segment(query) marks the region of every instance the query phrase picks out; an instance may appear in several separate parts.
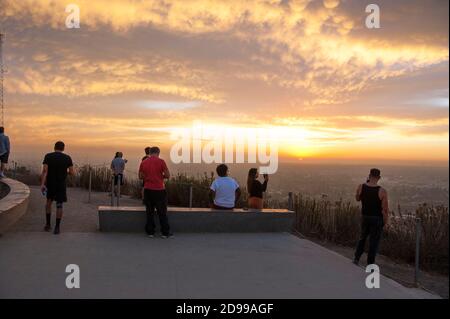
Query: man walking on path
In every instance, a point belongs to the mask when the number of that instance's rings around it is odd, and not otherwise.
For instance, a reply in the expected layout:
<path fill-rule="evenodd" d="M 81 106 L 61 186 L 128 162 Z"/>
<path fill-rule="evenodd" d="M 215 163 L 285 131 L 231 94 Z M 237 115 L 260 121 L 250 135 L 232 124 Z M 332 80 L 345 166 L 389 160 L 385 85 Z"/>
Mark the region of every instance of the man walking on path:
<path fill-rule="evenodd" d="M 6 177 L 4 175 L 4 173 L 5 167 L 8 162 L 8 160 L 10 152 L 10 142 L 9 137 L 4 134 L 4 127 L 0 127 L 0 160 L 1 164 L 0 171 L 0 178 Z"/>
<path fill-rule="evenodd" d="M 164 160 L 159 158 L 160 150 L 158 147 L 151 147 L 149 157 L 140 163 L 139 176 L 144 182 L 144 200 L 146 208 L 147 220 L 145 231 L 150 238 L 154 238 L 155 229 L 154 214 L 155 208 L 159 219 L 161 228 L 162 238 L 168 238 L 173 236 L 170 232 L 170 228 L 167 216 L 167 194 L 165 189 L 164 180 L 170 178 L 170 173 Z"/>
<path fill-rule="evenodd" d="M 361 234 L 355 253 L 353 263 L 358 264 L 363 253 L 367 237 L 369 237 L 369 249 L 367 261 L 368 265 L 375 263 L 375 258 L 377 253 L 382 232 L 384 225 L 387 225 L 389 217 L 388 197 L 387 192 L 385 189 L 378 185 L 381 175 L 379 169 L 374 168 L 370 170 L 369 178 L 367 182 L 358 186 L 356 194 L 356 200 L 362 202 L 362 213 Z"/>
<path fill-rule="evenodd" d="M 54 230 L 54 234 L 60 234 L 60 224 L 63 213 L 63 203 L 67 201 L 66 186 L 66 179 L 68 174 L 74 175 L 73 163 L 71 157 L 63 153 L 66 145 L 61 141 L 55 142 L 54 152 L 46 154 L 43 161 L 43 167 L 41 177 L 41 193 L 47 197 L 46 206 L 46 224 L 44 230 L 49 232 L 51 229 L 51 210 L 52 202 L 56 201 L 56 224 Z"/>

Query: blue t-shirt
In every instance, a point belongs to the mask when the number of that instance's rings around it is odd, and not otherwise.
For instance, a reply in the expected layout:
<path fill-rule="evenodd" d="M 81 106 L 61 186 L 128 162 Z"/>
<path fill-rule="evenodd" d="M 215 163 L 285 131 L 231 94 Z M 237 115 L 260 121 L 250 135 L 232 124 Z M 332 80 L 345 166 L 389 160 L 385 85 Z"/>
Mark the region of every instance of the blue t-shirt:
<path fill-rule="evenodd" d="M 124 159 L 120 157 L 117 157 L 113 159 L 111 164 L 111 168 L 116 176 L 118 174 L 123 174 L 125 167 L 125 161 Z"/>
<path fill-rule="evenodd" d="M 235 207 L 235 193 L 239 186 L 239 184 L 232 178 L 227 176 L 225 177 L 219 177 L 214 180 L 209 189 L 214 190 L 215 194 L 214 204 L 222 207 L 231 208 Z"/>
<path fill-rule="evenodd" d="M 9 137 L 5 135 L 2 133 L 0 133 L 0 155 L 2 155 L 8 153 L 9 153 L 10 149 L 10 144 Z"/>

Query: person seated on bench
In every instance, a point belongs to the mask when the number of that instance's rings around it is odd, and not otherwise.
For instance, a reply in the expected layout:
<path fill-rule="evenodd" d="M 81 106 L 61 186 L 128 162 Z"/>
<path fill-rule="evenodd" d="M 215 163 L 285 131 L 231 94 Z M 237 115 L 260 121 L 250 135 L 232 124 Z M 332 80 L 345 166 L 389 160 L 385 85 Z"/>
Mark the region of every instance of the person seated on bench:
<path fill-rule="evenodd" d="M 263 193 L 266 191 L 269 178 L 267 174 L 264 174 L 264 181 L 262 184 L 258 179 L 259 176 L 257 168 L 250 168 L 248 175 L 247 183 L 248 199 L 248 204 L 249 208 L 256 209 L 263 209 Z"/>
<path fill-rule="evenodd" d="M 219 164 L 216 169 L 218 176 L 213 182 L 210 187 L 210 197 L 212 200 L 212 208 L 217 209 L 232 210 L 240 197 L 241 193 L 238 183 L 232 178 L 228 176 L 228 167 L 224 164 Z"/>

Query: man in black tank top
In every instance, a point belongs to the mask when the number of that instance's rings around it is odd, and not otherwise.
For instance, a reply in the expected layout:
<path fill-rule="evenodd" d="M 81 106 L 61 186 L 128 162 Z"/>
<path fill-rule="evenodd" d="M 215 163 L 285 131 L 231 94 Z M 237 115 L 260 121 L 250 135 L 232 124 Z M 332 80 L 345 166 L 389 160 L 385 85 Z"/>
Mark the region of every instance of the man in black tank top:
<path fill-rule="evenodd" d="M 362 211 L 361 235 L 357 245 L 353 262 L 358 265 L 360 257 L 363 253 L 367 237 L 369 237 L 369 249 L 367 261 L 367 264 L 374 264 L 380 241 L 383 228 L 388 222 L 389 214 L 387 191 L 377 184 L 381 177 L 379 169 L 374 168 L 370 170 L 369 178 L 366 183 L 359 185 L 356 194 L 356 200 L 362 203 L 361 213 Z"/>

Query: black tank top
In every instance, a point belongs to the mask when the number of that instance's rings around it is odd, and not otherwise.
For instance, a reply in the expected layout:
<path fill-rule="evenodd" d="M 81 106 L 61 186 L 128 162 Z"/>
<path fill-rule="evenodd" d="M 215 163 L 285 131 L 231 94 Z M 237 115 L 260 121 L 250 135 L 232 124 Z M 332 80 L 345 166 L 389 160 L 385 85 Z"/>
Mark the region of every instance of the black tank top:
<path fill-rule="evenodd" d="M 360 198 L 362 203 L 362 215 L 367 216 L 378 216 L 382 217 L 382 203 L 379 197 L 379 191 L 381 187 L 379 186 L 374 187 L 363 184 Z"/>

